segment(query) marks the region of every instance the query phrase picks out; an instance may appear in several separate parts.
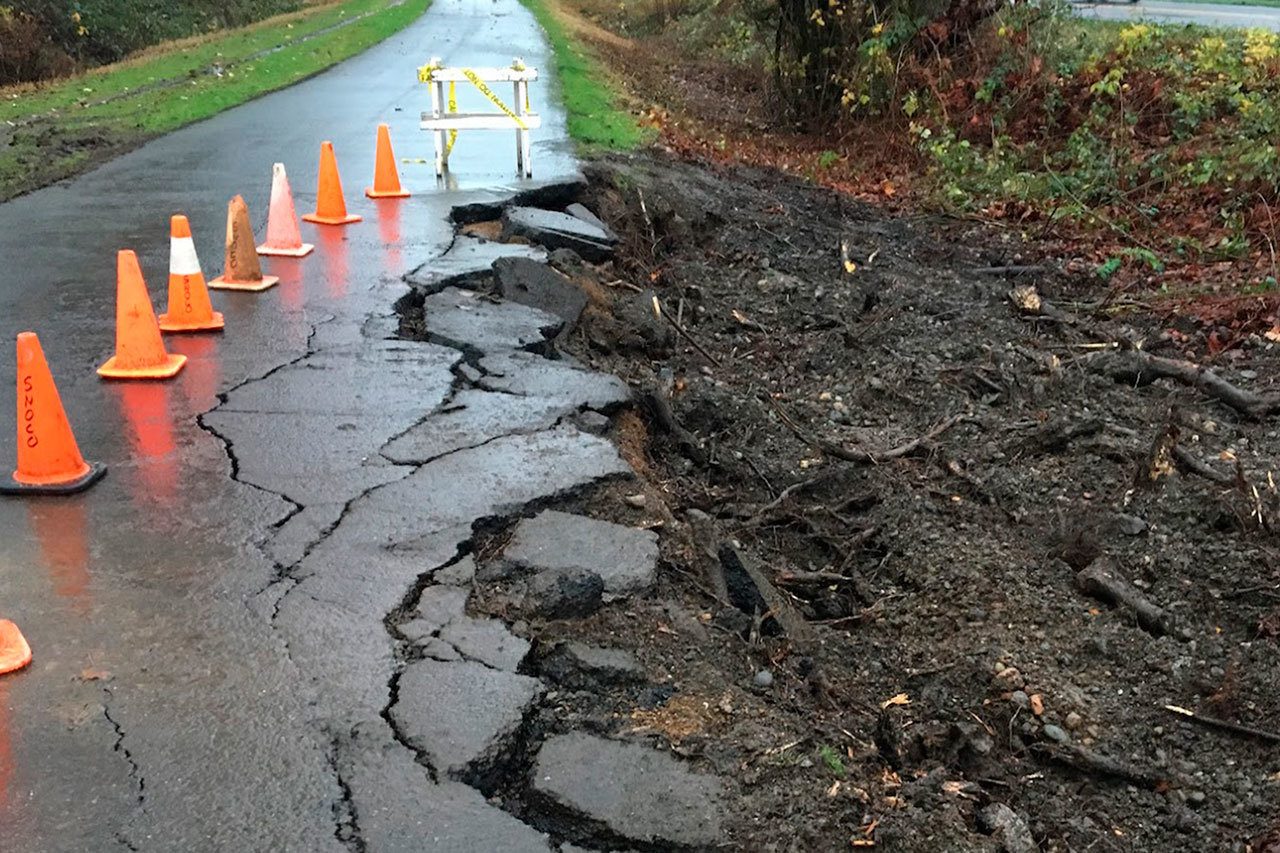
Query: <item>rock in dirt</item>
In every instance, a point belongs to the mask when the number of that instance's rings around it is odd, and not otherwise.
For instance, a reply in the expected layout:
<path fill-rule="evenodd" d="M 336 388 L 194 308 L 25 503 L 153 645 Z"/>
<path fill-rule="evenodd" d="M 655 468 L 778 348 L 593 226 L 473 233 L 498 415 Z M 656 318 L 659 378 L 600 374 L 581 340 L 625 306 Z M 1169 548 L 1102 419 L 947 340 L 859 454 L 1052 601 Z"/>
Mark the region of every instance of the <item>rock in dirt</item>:
<path fill-rule="evenodd" d="M 668 753 L 638 744 L 628 744 L 577 732 L 551 738 L 540 748 L 532 775 L 532 793 L 539 807 L 553 818 L 586 821 L 618 839 L 653 845 L 700 848 L 711 847 L 721 841 L 722 785 L 716 778 L 696 773 Z"/>
<path fill-rule="evenodd" d="M 978 813 L 979 827 L 999 840 L 1005 853 L 1039 853 L 1040 849 L 1026 823 L 1008 806 L 1002 803 L 991 803 Z"/>
<path fill-rule="evenodd" d="M 520 237 L 525 238 L 548 249 L 571 249 L 587 261 L 598 262 L 607 260 L 612 256 L 616 238 L 606 230 L 565 213 L 526 207 L 512 207 L 505 210 L 502 217 L 503 238 Z"/>
<path fill-rule="evenodd" d="M 1143 629 L 1156 636 L 1173 633 L 1172 621 L 1163 609 L 1153 603 L 1135 587 L 1107 560 L 1099 559 L 1080 571 L 1075 578 L 1076 587 L 1086 595 L 1112 605 L 1132 615 Z"/>
<path fill-rule="evenodd" d="M 538 672 L 545 678 L 557 684 L 574 689 L 580 689 L 598 686 L 641 683 L 647 679 L 644 669 L 632 653 L 622 649 L 597 647 L 574 641 L 557 643 L 549 649 L 539 654 Z"/>
<path fill-rule="evenodd" d="M 454 647 L 463 657 L 481 662 L 491 667 L 514 673 L 530 650 L 530 642 L 513 634 L 500 620 L 463 617 L 454 620 L 444 627 L 440 634 L 440 639 Z"/>
<path fill-rule="evenodd" d="M 483 777 L 501 757 L 529 711 L 542 694 L 544 688 L 537 679 L 502 671 L 471 661 L 449 662 L 422 660 L 407 665 L 398 681 L 398 699 L 389 711 L 399 732 L 414 749 L 421 751 L 441 774 L 469 782 Z"/>
<path fill-rule="evenodd" d="M 586 569 L 557 569 L 541 572 L 529 580 L 526 590 L 526 603 L 533 615 L 548 619 L 561 619 L 584 618 L 596 612 L 603 605 L 604 582 L 600 575 Z"/>
<path fill-rule="evenodd" d="M 586 294 L 568 278 L 546 264 L 524 258 L 505 258 L 497 261 L 493 266 L 497 284 L 497 292 L 504 299 L 532 307 L 560 317 L 565 323 L 561 335 L 567 334 L 573 330 L 587 304 Z"/>
<path fill-rule="evenodd" d="M 1070 737 L 1064 729 L 1054 724 L 1046 724 L 1042 730 L 1046 738 L 1057 743 L 1062 744 L 1070 742 Z"/>
<path fill-rule="evenodd" d="M 643 590 L 653 583 L 658 555 L 658 537 L 654 532 L 547 509 L 533 518 L 521 521 L 502 555 L 504 560 L 521 569 L 539 573 L 551 570 L 585 570 L 599 575 L 603 581 L 606 599 Z"/>
<path fill-rule="evenodd" d="M 654 291 L 647 290 L 615 301 L 611 313 L 593 311 L 585 327 L 594 346 L 606 352 L 636 353 L 651 357 L 662 357 L 670 354 L 677 335 L 670 324 L 655 314 L 653 305 Z"/>

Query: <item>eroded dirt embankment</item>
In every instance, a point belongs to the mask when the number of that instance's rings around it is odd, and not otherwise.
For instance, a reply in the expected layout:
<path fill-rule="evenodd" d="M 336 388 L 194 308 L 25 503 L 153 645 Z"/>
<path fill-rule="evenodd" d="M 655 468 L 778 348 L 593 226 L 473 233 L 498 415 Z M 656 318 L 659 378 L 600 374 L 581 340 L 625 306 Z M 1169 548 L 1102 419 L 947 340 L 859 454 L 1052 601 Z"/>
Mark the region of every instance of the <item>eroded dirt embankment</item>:
<path fill-rule="evenodd" d="M 591 514 L 661 531 L 662 564 L 656 592 L 582 620 L 519 622 L 543 643 L 570 638 L 630 647 L 659 685 L 563 690 L 539 720 L 542 730 L 582 727 L 654 738 L 728 781 L 732 806 L 727 841 L 734 849 L 821 850 L 868 844 L 889 850 L 1274 849 L 1277 827 L 1280 593 L 1273 532 L 1280 506 L 1272 472 L 1279 444 L 1271 395 L 1280 350 L 1258 337 L 1234 360 L 1199 371 L 1152 318 L 1101 310 L 1095 282 L 1040 273 L 1027 277 L 995 269 L 1032 263 L 1011 235 L 963 223 L 898 220 L 772 172 L 721 171 L 648 156 L 593 163 L 586 201 L 623 240 L 617 261 L 593 265 L 560 251 L 550 261 L 589 298 L 581 324 L 558 348 L 629 381 L 640 402 L 611 419 L 610 434 L 643 481 L 592 495 Z M 503 614 L 514 601 L 498 586 L 479 591 L 480 609 Z M 499 525 L 474 543 L 477 554 L 500 551 L 510 529 Z M 1165 710 L 1168 705 L 1256 731 L 1235 730 Z"/>

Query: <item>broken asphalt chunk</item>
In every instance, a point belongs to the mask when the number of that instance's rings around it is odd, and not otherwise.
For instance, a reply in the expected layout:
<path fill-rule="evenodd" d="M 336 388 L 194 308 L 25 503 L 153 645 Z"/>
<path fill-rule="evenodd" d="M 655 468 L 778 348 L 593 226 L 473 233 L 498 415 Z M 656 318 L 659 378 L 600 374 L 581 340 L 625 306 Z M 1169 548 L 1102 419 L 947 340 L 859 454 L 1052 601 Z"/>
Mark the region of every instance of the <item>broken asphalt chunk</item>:
<path fill-rule="evenodd" d="M 610 259 L 617 239 L 607 230 L 566 213 L 527 207 L 512 207 L 505 210 L 502 217 L 503 234 L 504 238 L 521 237 L 549 249 L 569 248 L 587 261 L 600 262 Z"/>
<path fill-rule="evenodd" d="M 421 660 L 408 665 L 399 678 L 397 700 L 390 710 L 392 720 L 405 741 L 422 753 L 441 775 L 473 783 L 483 779 L 500 761 L 528 712 L 544 691 L 538 679 L 497 670 L 473 661 L 448 662 L 433 660 Z"/>
<path fill-rule="evenodd" d="M 670 754 L 643 745 L 613 741 L 577 732 L 550 738 L 539 751 L 532 776 L 532 792 L 542 810 L 555 818 L 589 822 L 586 834 L 608 834 L 615 839 L 671 848 L 710 848 L 721 841 L 722 787 L 717 778 L 696 773 Z"/>
<path fill-rule="evenodd" d="M 538 573 L 557 570 L 584 570 L 599 575 L 603 582 L 606 599 L 641 591 L 651 585 L 654 579 L 658 554 L 658 537 L 654 532 L 547 509 L 531 519 L 521 521 L 502 555 L 503 559 L 522 570 Z"/>

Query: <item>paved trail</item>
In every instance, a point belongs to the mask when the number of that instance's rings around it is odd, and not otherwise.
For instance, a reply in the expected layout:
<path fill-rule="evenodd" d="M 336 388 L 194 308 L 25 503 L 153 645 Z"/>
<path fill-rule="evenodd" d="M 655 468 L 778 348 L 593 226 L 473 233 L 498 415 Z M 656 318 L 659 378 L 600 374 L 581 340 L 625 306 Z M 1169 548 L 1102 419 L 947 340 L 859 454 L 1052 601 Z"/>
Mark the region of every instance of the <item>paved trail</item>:
<path fill-rule="evenodd" d="M 503 65 L 515 55 L 546 69 L 546 48 L 530 16 L 513 0 L 437 0 L 425 17 L 396 37 L 317 78 L 168 136 L 74 180 L 0 206 L 0 343 L 29 328 L 39 331 L 85 454 L 111 466 L 107 479 L 77 499 L 0 501 L 0 613 L 18 620 L 36 652 L 31 669 L 0 681 L 0 844 L 3 850 L 546 850 L 549 840 L 435 768 L 388 723 L 397 700 L 405 717 L 426 699 L 398 687 L 401 657 L 383 618 L 431 585 L 432 573 L 464 552 L 473 521 L 626 469 L 610 444 L 557 421 L 594 399 L 577 393 L 582 373 L 538 385 L 543 366 L 509 352 L 537 338 L 546 316 L 514 305 L 488 311 L 450 290 L 429 307 L 429 321 L 456 332 L 436 344 L 396 341 L 393 302 L 406 291 L 400 276 L 445 251 L 454 238 L 445 218 L 454 203 L 500 199 L 514 192 L 514 154 L 509 134 L 463 136 L 452 160 L 461 185 L 438 191 L 428 165 L 402 167 L 412 200 L 371 203 L 360 193 L 372 174 L 373 126 L 389 120 L 399 155 L 430 157 L 429 142 L 415 125 L 426 95 L 413 70 L 433 54 L 455 63 Z M 137 249 L 157 305 L 164 304 L 169 214 L 189 214 L 207 275 L 219 271 L 226 200 L 244 192 L 261 229 L 273 160 L 287 162 L 300 211 L 314 204 L 315 161 L 321 139 L 335 142 L 350 204 L 366 221 L 346 229 L 303 229 L 318 251 L 305 260 L 270 262 L 282 285 L 264 295 L 215 295 L 227 319 L 226 335 L 170 341 L 192 360 L 171 384 L 105 384 L 92 371 L 113 347 L 114 255 L 122 246 Z M 490 355 L 493 384 L 554 390 L 535 424 L 499 411 L 489 427 L 456 420 L 435 428 L 436 408 L 459 393 L 486 394 L 460 375 L 464 351 Z M 535 136 L 534 173 L 545 182 L 573 175 L 560 112 L 541 82 L 533 90 L 545 127 Z M 385 443 L 416 426 L 427 434 L 463 437 L 389 457 L 378 453 Z M 13 388 L 12 358 L 0 358 L 0 387 Z M 463 693 L 453 714 L 464 719 L 479 699 Z M 490 678 L 505 690 L 518 677 L 499 666 Z M 466 735 L 485 745 L 485 723 L 467 723 Z M 467 627 L 500 635 L 500 624 Z"/>
<path fill-rule="evenodd" d="M 1248 29 L 1259 28 L 1280 31 L 1280 9 L 1268 7 L 1202 3 L 1160 2 L 1147 2 L 1119 3 L 1077 4 L 1072 6 L 1080 16 L 1114 21 L 1145 20 L 1171 24 L 1195 24 L 1204 26 Z"/>

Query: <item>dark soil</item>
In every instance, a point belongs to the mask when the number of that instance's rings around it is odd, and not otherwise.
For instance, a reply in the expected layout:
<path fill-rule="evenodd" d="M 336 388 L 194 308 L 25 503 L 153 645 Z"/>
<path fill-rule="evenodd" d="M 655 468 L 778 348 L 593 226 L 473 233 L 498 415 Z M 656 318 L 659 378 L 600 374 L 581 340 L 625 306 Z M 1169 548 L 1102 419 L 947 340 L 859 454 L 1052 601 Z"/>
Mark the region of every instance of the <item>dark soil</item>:
<path fill-rule="evenodd" d="M 1280 850 L 1280 743 L 1178 717 L 1166 705 L 1280 733 L 1280 573 L 1275 536 L 1280 503 L 1272 473 L 1280 440 L 1273 417 L 1254 420 L 1184 384 L 1119 382 L 1101 368 L 1116 341 L 1144 342 L 1144 351 L 1175 358 L 1197 330 L 1167 336 L 1153 318 L 1116 315 L 1093 280 L 1037 276 L 1009 279 L 979 268 L 1036 262 L 1014 235 L 967 223 L 897 219 L 777 173 L 701 166 L 645 155 L 592 163 L 589 203 L 624 239 L 618 261 L 599 269 L 557 255 L 557 264 L 586 289 L 593 303 L 564 348 L 591 366 L 620 374 L 647 398 L 613 419 L 613 435 L 642 478 L 588 495 L 593 515 L 660 529 L 664 561 L 658 590 L 584 621 L 537 625 L 540 642 L 569 637 L 635 650 L 657 685 L 555 693 L 538 725 L 547 729 L 584 727 L 658 737 L 726 780 L 730 791 L 730 849 L 784 851 L 874 849 L 915 851 L 1076 850 Z M 1280 348 L 1254 336 L 1217 372 L 1230 382 L 1265 394 L 1280 367 Z M 1082 592 L 1075 575 L 1084 570 L 1117 574 L 1159 614 L 1155 621 Z M 730 545 L 759 567 L 800 618 L 763 610 Z M 1029 317 L 1008 298 L 1013 285 L 1032 285 L 1066 317 Z M 516 619 L 496 592 L 480 604 Z M 688 335 L 654 314 L 653 296 Z"/>

